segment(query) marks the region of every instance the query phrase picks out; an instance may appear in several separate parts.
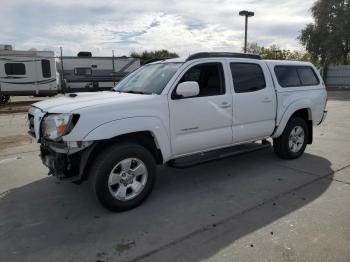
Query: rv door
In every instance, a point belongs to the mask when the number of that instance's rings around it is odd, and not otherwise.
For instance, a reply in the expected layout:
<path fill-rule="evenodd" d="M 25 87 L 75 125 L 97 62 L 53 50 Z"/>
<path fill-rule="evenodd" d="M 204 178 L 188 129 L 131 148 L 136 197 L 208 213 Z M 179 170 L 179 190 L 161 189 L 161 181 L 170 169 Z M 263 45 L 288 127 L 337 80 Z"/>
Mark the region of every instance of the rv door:
<path fill-rule="evenodd" d="M 57 78 L 56 69 L 56 64 L 54 58 L 42 58 L 37 60 L 36 61 L 36 95 L 43 96 L 48 96 L 57 94 L 58 84 L 57 86 L 56 76 Z"/>

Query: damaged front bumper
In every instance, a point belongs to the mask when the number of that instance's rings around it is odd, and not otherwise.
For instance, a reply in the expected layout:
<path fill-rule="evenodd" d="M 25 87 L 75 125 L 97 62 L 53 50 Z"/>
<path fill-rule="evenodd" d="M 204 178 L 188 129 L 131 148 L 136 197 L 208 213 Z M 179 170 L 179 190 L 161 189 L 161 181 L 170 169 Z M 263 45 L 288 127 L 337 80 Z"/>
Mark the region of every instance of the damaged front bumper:
<path fill-rule="evenodd" d="M 85 168 L 88 158 L 93 148 L 93 142 L 55 142 L 46 140 L 42 138 L 41 141 L 40 152 L 40 156 L 44 165 L 49 168 L 49 175 L 55 176 L 60 179 L 70 179 L 74 181 L 81 181 L 83 177 L 83 172 Z"/>

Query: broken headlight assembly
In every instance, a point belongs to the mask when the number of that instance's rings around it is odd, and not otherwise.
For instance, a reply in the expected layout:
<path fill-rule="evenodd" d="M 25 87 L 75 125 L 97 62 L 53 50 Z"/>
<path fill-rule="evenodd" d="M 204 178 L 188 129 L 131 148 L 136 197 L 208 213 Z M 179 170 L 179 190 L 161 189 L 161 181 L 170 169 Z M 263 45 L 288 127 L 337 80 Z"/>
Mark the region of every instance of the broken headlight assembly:
<path fill-rule="evenodd" d="M 43 119 L 42 126 L 42 133 L 44 138 L 47 139 L 55 141 L 60 141 L 63 136 L 68 134 L 72 131 L 78 120 L 79 119 L 79 115 L 75 114 L 68 114 L 64 113 L 66 114 L 49 114 Z"/>

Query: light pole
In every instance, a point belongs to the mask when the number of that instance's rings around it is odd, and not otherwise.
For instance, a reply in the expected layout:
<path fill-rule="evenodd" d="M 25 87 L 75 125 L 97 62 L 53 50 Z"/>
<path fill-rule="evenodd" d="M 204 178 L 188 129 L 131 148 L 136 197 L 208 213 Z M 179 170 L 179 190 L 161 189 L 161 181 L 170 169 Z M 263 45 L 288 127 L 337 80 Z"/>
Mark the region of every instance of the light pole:
<path fill-rule="evenodd" d="M 278 58 L 278 53 L 280 53 L 281 55 L 282 51 L 277 49 L 273 49 L 272 51 L 275 55 L 275 60 L 279 59 Z"/>
<path fill-rule="evenodd" d="M 252 17 L 254 16 L 254 12 L 243 10 L 244 11 L 240 11 L 239 14 L 241 16 L 245 16 L 245 38 L 244 49 L 244 53 L 248 52 L 247 51 L 247 38 L 248 22 L 248 17 Z"/>

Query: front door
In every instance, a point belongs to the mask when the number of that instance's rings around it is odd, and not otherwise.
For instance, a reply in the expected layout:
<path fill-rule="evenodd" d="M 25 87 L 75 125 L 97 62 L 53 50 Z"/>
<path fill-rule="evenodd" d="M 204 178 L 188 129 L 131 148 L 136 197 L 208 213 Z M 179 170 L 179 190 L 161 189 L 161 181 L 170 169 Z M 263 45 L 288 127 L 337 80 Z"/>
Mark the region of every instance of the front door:
<path fill-rule="evenodd" d="M 172 90 L 171 97 L 169 101 L 171 125 L 171 135 L 172 151 L 175 156 L 179 156 L 208 150 L 228 145 L 232 143 L 232 98 L 231 91 L 225 81 L 225 72 L 222 63 L 217 62 L 201 63 L 190 66 L 186 69 L 177 84 L 187 81 L 195 81 L 199 84 L 200 92 L 198 96 L 189 98 L 176 97 L 176 87 Z"/>

